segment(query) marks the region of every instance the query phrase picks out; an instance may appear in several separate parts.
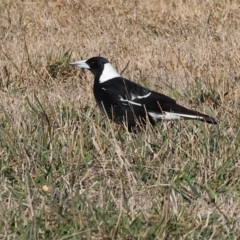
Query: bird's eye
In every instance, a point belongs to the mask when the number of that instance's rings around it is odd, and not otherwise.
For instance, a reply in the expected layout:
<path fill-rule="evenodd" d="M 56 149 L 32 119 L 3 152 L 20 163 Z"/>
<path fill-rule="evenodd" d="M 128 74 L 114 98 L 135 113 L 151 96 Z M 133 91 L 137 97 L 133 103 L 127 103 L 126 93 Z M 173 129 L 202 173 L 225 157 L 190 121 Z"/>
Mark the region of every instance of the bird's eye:
<path fill-rule="evenodd" d="M 91 61 L 91 65 L 95 65 L 95 61 Z"/>

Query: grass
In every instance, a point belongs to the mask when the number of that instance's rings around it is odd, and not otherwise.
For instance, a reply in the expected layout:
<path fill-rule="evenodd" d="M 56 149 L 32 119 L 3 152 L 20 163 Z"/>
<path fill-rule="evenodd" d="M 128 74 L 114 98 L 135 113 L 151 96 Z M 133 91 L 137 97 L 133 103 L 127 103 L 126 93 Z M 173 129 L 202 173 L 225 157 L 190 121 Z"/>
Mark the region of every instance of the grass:
<path fill-rule="evenodd" d="M 8 0 L 0 3 L 1 48 L 0 83 L 0 215 L 0 239 L 238 239 L 240 234 L 240 213 L 239 162 L 240 153 L 239 108 L 239 65 L 240 61 L 239 44 L 240 4 L 236 1 L 153 1 L 149 2 L 109 1 L 58 1 L 26 2 Z M 158 91 L 173 97 L 181 104 L 216 117 L 220 123 L 214 126 L 194 121 L 160 123 L 155 130 L 149 129 L 134 136 L 110 122 L 97 109 L 92 93 L 93 77 L 91 73 L 71 67 L 68 62 L 88 58 L 99 54 L 109 59 L 124 76 Z"/>

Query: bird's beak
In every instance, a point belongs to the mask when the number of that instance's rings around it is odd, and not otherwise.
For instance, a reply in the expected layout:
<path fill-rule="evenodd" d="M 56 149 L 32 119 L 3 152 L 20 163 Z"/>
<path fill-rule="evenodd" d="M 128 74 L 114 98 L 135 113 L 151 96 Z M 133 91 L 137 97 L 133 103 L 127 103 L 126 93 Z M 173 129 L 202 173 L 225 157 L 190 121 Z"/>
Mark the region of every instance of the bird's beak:
<path fill-rule="evenodd" d="M 79 61 L 70 63 L 70 65 L 76 66 L 81 68 L 90 69 L 89 65 L 85 62 L 88 60 L 83 60 Z"/>

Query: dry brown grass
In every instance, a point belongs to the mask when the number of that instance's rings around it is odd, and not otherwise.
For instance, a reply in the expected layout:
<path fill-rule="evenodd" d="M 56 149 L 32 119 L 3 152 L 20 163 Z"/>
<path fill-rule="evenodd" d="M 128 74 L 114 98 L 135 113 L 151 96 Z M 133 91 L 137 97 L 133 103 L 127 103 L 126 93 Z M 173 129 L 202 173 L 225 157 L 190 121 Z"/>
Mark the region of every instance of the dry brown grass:
<path fill-rule="evenodd" d="M 239 174 L 240 142 L 239 120 L 240 116 L 240 4 L 238 0 L 226 1 L 121 1 L 117 0 L 87 1 L 68 0 L 62 1 L 23 2 L 10 0 L 3 0 L 0 4 L 0 92 L 0 151 L 1 161 L 0 214 L 2 221 L 0 233 L 1 239 L 179 239 L 238 239 L 240 232 Z M 220 125 L 214 126 L 190 121 L 159 124 L 156 132 L 149 131 L 133 136 L 109 122 L 96 108 L 92 92 L 93 76 L 89 73 L 69 67 L 67 62 L 100 55 L 109 59 L 120 72 L 129 64 L 123 75 L 146 86 L 176 98 L 180 103 L 217 117 Z"/>

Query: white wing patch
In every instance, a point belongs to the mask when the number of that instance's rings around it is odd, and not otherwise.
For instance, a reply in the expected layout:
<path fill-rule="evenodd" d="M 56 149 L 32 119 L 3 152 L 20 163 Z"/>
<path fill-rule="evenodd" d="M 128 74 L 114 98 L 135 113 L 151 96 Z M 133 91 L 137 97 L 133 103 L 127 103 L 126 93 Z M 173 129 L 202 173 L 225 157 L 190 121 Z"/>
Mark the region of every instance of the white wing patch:
<path fill-rule="evenodd" d="M 151 94 L 151 92 L 150 92 L 145 95 L 141 96 L 133 94 L 131 94 L 131 100 L 137 99 L 141 99 L 149 97 Z"/>
<path fill-rule="evenodd" d="M 120 102 L 121 100 L 125 106 L 126 105 L 130 103 L 130 104 L 138 106 L 142 106 L 142 104 L 134 102 L 135 99 L 141 99 L 149 97 L 151 94 L 151 92 L 150 92 L 145 95 L 141 96 L 133 94 L 131 94 L 131 100 L 123 99 L 123 97 L 119 95 Z"/>
<path fill-rule="evenodd" d="M 110 63 L 105 63 L 104 66 L 104 68 L 99 80 L 100 83 L 102 83 L 112 79 L 113 78 L 120 77 L 120 76 Z"/>
<path fill-rule="evenodd" d="M 175 120 L 184 118 L 191 119 L 202 119 L 204 118 L 199 116 L 193 115 L 184 114 L 169 112 L 164 112 L 161 114 L 153 112 L 148 112 L 148 114 L 152 117 L 155 122 L 157 122 L 159 120 Z"/>
<path fill-rule="evenodd" d="M 125 99 L 121 98 L 123 97 L 119 95 L 120 100 L 119 98 L 119 100 L 123 102 L 124 105 L 127 105 L 129 103 L 133 105 L 142 106 L 140 103 L 137 103 L 130 100 Z"/>

